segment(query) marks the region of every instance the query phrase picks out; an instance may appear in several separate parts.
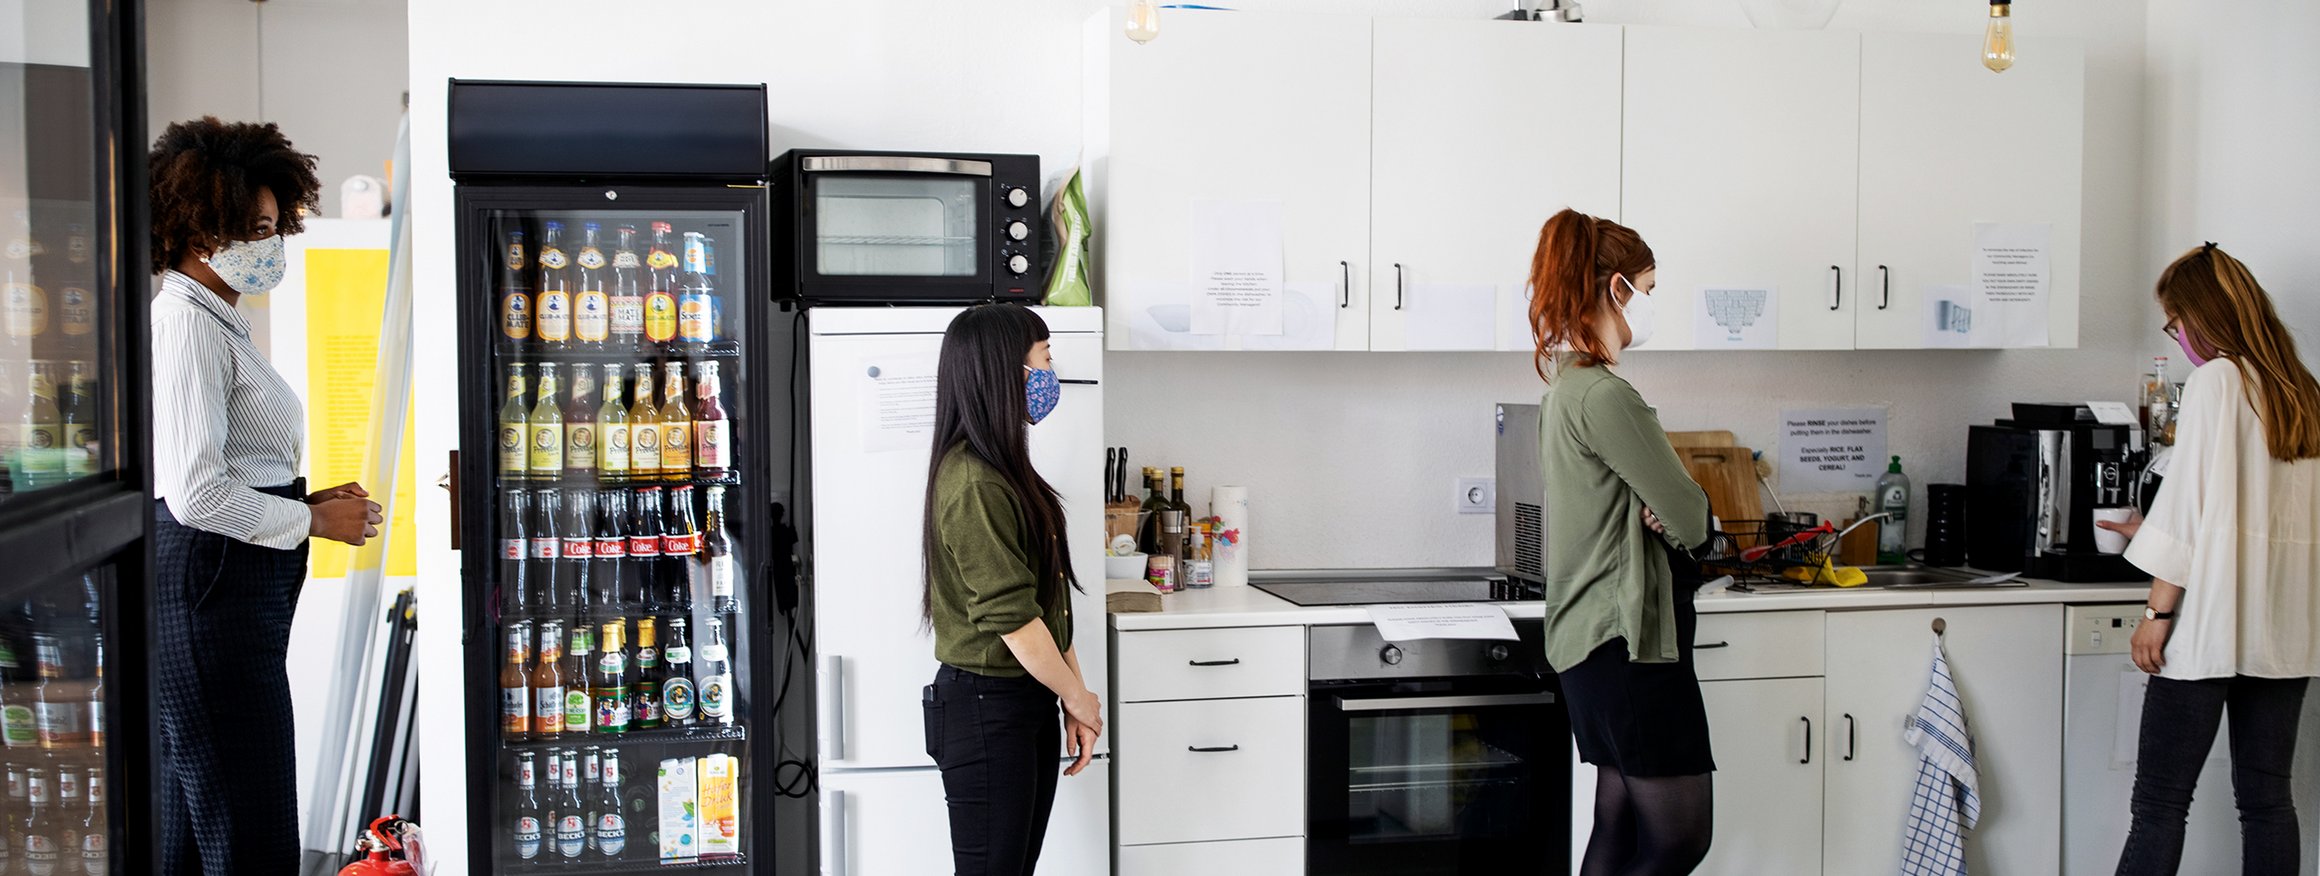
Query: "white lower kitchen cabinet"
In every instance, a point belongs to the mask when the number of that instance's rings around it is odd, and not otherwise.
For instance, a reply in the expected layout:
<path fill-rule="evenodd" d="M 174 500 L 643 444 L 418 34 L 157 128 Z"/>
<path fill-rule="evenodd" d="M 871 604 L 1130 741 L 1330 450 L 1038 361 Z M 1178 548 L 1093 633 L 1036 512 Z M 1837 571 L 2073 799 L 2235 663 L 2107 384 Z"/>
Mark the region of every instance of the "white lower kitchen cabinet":
<path fill-rule="evenodd" d="M 821 876 L 917 876 L 953 872 L 947 804 L 940 774 L 932 768 L 822 774 L 823 819 Z M 1041 876 L 1080 876 L 1103 872 L 1110 855 L 1106 815 L 1111 762 L 1096 759 L 1078 776 L 1061 778 L 1037 872 Z"/>
<path fill-rule="evenodd" d="M 1114 746 L 1120 784 L 1115 820 L 1121 845 L 1134 845 L 1303 836 L 1305 825 L 1305 699 L 1299 696 L 1270 698 L 1130 703 L 1118 707 Z"/>
<path fill-rule="evenodd" d="M 1281 876 L 1304 873 L 1304 839 L 1299 836 L 1251 840 L 1127 846 L 1120 847 L 1116 876 Z"/>
<path fill-rule="evenodd" d="M 1716 763 L 1714 837 L 1710 853 L 1696 873 L 1759 876 L 1763 874 L 1809 874 L 1822 872 L 1823 777 L 1827 735 L 1822 715 L 1822 678 L 1781 678 L 1703 682 L 1701 690 L 1710 718 L 1711 739 Z"/>

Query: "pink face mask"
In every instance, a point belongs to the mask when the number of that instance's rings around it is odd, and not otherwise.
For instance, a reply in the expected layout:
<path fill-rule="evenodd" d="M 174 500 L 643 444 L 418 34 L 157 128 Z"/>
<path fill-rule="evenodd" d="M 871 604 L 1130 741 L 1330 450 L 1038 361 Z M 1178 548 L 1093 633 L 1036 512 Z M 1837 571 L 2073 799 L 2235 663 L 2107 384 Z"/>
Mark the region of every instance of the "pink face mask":
<path fill-rule="evenodd" d="M 2191 329 L 2187 325 L 2179 327 L 2176 333 L 2176 339 L 2179 346 L 2188 360 L 2195 368 L 2204 364 L 2209 360 L 2197 352 L 2193 340 L 2193 334 Z"/>

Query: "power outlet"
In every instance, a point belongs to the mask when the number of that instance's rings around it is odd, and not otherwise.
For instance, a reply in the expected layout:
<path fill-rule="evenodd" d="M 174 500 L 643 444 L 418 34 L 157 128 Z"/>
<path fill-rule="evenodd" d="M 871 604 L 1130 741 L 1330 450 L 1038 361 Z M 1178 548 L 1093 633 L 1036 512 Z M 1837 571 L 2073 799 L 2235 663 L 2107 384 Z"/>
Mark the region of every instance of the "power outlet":
<path fill-rule="evenodd" d="M 1456 507 L 1459 514 L 1491 514 L 1495 512 L 1495 480 L 1491 478 L 1462 478 L 1457 481 Z"/>

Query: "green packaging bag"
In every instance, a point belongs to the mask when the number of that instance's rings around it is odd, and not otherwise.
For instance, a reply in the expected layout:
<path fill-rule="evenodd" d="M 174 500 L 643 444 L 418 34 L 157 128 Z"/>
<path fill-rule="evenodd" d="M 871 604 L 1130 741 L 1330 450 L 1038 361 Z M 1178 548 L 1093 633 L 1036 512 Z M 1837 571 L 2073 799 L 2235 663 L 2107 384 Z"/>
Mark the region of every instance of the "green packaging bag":
<path fill-rule="evenodd" d="M 1067 183 L 1059 190 L 1050 207 L 1050 232 L 1056 244 L 1056 260 L 1052 268 L 1044 294 L 1044 303 L 1049 306 L 1091 306 L 1093 302 L 1089 275 L 1090 249 L 1090 222 L 1081 170 L 1076 167 Z"/>

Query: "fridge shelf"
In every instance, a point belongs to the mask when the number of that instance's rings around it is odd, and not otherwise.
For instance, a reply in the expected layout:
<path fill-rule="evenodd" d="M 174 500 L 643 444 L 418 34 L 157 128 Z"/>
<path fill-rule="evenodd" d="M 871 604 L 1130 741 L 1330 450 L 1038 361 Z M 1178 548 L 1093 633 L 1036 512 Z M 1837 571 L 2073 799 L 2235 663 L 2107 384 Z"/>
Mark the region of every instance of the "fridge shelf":
<path fill-rule="evenodd" d="M 655 861 L 584 862 L 576 864 L 550 863 L 536 866 L 535 869 L 562 874 L 637 874 L 676 871 L 702 871 L 745 867 L 748 863 L 746 854 L 720 860 L 662 864 Z"/>
<path fill-rule="evenodd" d="M 547 480 L 495 478 L 494 486 L 499 490 L 553 488 L 576 489 L 621 489 L 650 486 L 665 487 L 690 485 L 695 486 L 738 486 L 742 482 L 738 470 L 733 470 L 721 475 L 696 475 L 685 479 L 640 481 L 618 483 L 604 482 L 592 477 L 567 475 L 557 479 Z"/>
<path fill-rule="evenodd" d="M 626 748 L 633 746 L 661 746 L 745 742 L 748 738 L 746 726 L 737 724 L 713 730 L 698 728 L 662 728 L 617 734 L 569 734 L 550 740 L 501 741 L 504 753 L 534 752 L 551 748 L 568 748 L 591 745 Z"/>
<path fill-rule="evenodd" d="M 632 350 L 601 350 L 518 348 L 499 347 L 494 354 L 503 364 L 511 361 L 527 363 L 542 362 L 628 365 L 639 362 L 690 359 L 736 360 L 742 357 L 742 346 L 738 340 L 725 339 L 700 347 L 650 351 Z"/>

